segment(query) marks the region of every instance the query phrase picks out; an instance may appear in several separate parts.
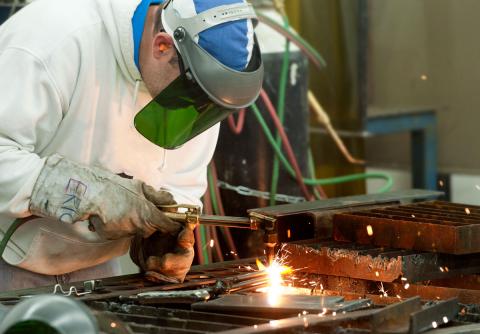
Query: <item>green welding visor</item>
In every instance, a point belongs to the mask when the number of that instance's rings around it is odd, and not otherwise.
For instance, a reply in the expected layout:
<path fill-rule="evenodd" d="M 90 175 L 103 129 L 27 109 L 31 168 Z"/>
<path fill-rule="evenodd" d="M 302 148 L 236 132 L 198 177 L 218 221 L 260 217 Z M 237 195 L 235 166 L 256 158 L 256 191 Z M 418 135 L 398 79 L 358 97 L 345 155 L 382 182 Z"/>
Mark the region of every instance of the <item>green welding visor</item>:
<path fill-rule="evenodd" d="M 151 142 L 165 149 L 174 149 L 179 147 L 188 141 L 224 119 L 237 110 L 223 107 L 212 102 L 205 93 L 200 86 L 187 79 L 185 75 L 181 75 L 141 110 L 137 114 L 134 119 L 134 125 L 138 132 Z"/>

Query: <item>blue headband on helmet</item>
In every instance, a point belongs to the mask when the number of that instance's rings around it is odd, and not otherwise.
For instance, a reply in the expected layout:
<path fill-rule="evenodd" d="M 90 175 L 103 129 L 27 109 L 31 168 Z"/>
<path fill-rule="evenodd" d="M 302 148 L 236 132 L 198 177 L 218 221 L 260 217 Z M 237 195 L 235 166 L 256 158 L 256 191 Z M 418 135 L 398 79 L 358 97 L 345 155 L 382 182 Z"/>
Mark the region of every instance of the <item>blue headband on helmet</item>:
<path fill-rule="evenodd" d="M 133 35 L 134 49 L 134 60 L 137 67 L 140 71 L 139 60 L 139 53 L 140 45 L 143 33 L 145 22 L 149 6 L 154 5 L 162 4 L 165 0 L 142 0 L 135 11 L 132 20 Z"/>
<path fill-rule="evenodd" d="M 246 68 L 249 60 L 248 41 L 248 29 L 247 20 L 241 20 L 237 21 L 229 22 L 211 28 L 200 33 L 198 43 L 203 48 L 219 61 L 230 68 L 240 71 Z M 147 13 L 150 5 L 155 5 L 162 4 L 165 0 L 142 0 L 138 6 L 132 18 L 133 35 L 134 45 L 134 60 L 137 67 L 140 71 L 139 58 L 139 53 L 140 45 Z M 244 2 L 241 0 L 193 0 L 196 12 L 199 13 L 218 6 Z"/>

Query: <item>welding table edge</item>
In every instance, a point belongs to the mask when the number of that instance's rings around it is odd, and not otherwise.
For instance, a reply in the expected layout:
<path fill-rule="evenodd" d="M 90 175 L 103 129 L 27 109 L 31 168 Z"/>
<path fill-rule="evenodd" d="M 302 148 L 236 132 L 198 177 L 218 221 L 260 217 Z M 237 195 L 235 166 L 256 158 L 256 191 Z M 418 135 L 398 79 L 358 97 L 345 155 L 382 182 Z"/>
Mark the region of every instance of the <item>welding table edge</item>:
<path fill-rule="evenodd" d="M 410 189 L 408 190 L 396 191 L 380 194 L 359 195 L 342 197 L 313 201 L 290 204 L 279 205 L 248 210 L 248 212 L 253 212 L 273 217 L 280 217 L 288 215 L 303 213 L 313 211 L 331 210 L 359 206 L 397 202 L 412 200 L 422 200 L 435 199 L 445 194 L 440 191 L 435 191 L 419 189 Z"/>

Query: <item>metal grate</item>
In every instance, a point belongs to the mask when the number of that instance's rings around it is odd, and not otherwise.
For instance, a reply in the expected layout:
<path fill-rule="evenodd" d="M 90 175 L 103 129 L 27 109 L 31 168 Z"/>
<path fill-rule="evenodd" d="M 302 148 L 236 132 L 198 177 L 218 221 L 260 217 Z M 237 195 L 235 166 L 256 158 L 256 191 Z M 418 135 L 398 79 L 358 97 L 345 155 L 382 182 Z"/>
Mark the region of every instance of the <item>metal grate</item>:
<path fill-rule="evenodd" d="M 437 201 L 399 206 L 392 206 L 376 209 L 336 214 L 333 219 L 334 239 L 338 241 L 348 241 L 385 247 L 417 250 L 453 254 L 471 254 L 480 252 L 480 207 Z"/>

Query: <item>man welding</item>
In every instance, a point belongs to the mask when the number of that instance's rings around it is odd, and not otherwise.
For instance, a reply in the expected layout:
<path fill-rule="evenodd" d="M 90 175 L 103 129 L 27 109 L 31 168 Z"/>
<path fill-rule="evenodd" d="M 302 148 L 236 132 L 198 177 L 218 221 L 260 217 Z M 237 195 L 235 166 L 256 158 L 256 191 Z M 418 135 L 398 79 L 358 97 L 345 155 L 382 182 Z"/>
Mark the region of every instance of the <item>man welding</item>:
<path fill-rule="evenodd" d="M 146 271 L 156 272 L 167 281 L 183 281 L 193 261 L 193 235 L 191 230 L 167 218 L 158 207 L 174 203 L 199 204 L 206 187 L 206 168 L 214 152 L 219 130 L 218 123 L 234 110 L 250 105 L 257 98 L 263 78 L 263 66 L 253 30 L 254 10 L 243 0 L 42 0 L 36 0 L 0 26 L 0 90 L 3 94 L 0 110 L 0 236 L 4 237 L 14 221 L 22 223 L 10 238 L 0 261 L 0 291 L 120 275 L 116 257 L 126 253 L 134 239 L 135 254 L 144 256 L 137 263 Z"/>

